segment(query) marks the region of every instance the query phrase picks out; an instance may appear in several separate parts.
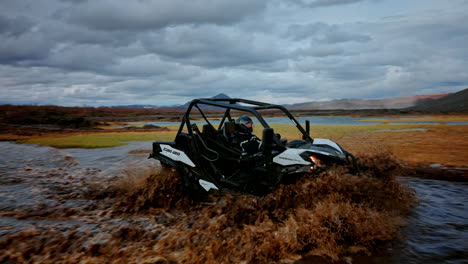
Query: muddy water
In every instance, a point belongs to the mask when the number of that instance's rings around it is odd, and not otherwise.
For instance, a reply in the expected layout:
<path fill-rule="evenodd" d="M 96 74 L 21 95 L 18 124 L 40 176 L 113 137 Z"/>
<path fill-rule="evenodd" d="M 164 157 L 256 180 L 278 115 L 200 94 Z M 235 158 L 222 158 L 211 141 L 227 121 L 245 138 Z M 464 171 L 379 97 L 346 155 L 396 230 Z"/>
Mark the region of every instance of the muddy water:
<path fill-rule="evenodd" d="M 144 146 L 141 142 L 120 147 L 104 149 L 71 149 L 59 150 L 55 148 L 5 142 L 0 142 L 0 237 L 17 233 L 26 230 L 39 228 L 46 229 L 50 227 L 65 228 L 69 227 L 74 229 L 78 227 L 98 233 L 104 226 L 99 223 L 107 217 L 98 215 L 111 206 L 111 202 L 105 199 L 93 200 L 94 193 L 98 193 L 118 179 L 135 171 L 151 170 L 158 166 L 158 161 L 146 159 L 147 153 L 128 154 L 133 150 Z M 112 219 L 109 226 L 125 224 L 125 222 L 134 222 L 134 220 Z"/>
<path fill-rule="evenodd" d="M 468 183 L 452 182 L 414 178 L 402 177 L 401 180 L 405 182 L 415 189 L 419 200 L 419 204 L 414 210 L 409 219 L 409 226 L 402 231 L 406 239 L 402 247 L 402 255 L 399 259 L 401 263 L 466 263 L 468 259 Z"/>
<path fill-rule="evenodd" d="M 151 145 L 147 142 L 132 143 L 126 146 L 104 149 L 70 149 L 58 150 L 53 148 L 0 142 L 0 262 L 7 260 L 27 260 L 36 254 L 50 254 L 44 258 L 73 263 L 76 260 L 83 260 L 83 254 L 91 258 L 87 260 L 93 263 L 103 262 L 99 255 L 133 255 L 127 252 L 139 252 L 136 256 L 155 262 L 164 260 L 140 252 L 144 248 L 153 248 L 141 241 L 158 241 L 173 228 L 175 233 L 178 216 L 189 213 L 173 211 L 155 211 L 150 214 L 115 214 L 115 194 L 108 187 L 126 177 L 133 177 L 140 174 L 149 174 L 158 169 L 158 162 L 147 158 L 147 153 L 138 150 L 147 149 Z M 364 258 L 357 258 L 352 262 L 395 263 L 466 263 L 468 248 L 468 217 L 466 209 L 468 204 L 468 185 L 464 183 L 449 182 L 405 177 L 399 179 L 415 190 L 419 202 L 407 219 L 408 225 L 402 229 L 403 240 L 392 249 L 383 254 Z M 24 245 L 20 243 L 22 239 L 31 245 Z M 106 251 L 104 245 L 114 245 Z M 1 253 L 3 247 L 7 250 Z"/>

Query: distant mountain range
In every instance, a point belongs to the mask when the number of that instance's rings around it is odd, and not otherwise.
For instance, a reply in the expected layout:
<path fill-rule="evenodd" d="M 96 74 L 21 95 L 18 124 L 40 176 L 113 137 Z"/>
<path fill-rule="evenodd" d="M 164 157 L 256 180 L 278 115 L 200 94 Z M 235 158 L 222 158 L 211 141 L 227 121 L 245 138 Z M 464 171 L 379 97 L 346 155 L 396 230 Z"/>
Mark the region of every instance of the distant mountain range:
<path fill-rule="evenodd" d="M 402 97 L 383 99 L 372 99 L 368 100 L 364 99 L 343 99 L 327 101 L 317 101 L 293 104 L 292 105 L 284 105 L 290 109 L 324 110 L 340 109 L 345 110 L 368 109 L 399 109 L 411 107 L 416 105 L 420 100 L 431 99 L 438 99 L 443 97 L 449 95 L 448 93 L 442 93 L 440 94 L 420 95 L 416 96 Z"/>
<path fill-rule="evenodd" d="M 447 112 L 468 112 L 468 88 L 456 93 L 444 93 L 393 98 L 383 99 L 344 99 L 325 101 L 316 101 L 293 104 L 288 104 L 284 105 L 289 109 L 302 110 L 346 110 L 373 109 L 405 109 L 418 111 Z M 134 108 L 174 109 L 186 109 L 190 102 L 188 102 L 182 105 L 164 106 L 146 105 L 135 105 L 119 106 L 117 107 Z M 223 99 L 229 99 L 230 97 L 224 93 L 220 93 L 210 98 Z"/>
<path fill-rule="evenodd" d="M 468 112 L 468 88 L 461 91 L 454 93 L 449 94 L 446 96 L 437 99 L 431 98 L 425 98 L 417 101 L 415 106 L 410 107 L 409 110 L 424 111 L 428 111 L 432 112 L 436 111 L 443 112 L 464 112 L 464 113 Z"/>
<path fill-rule="evenodd" d="M 212 97 L 209 98 L 216 99 L 228 99 L 232 98 L 227 95 L 223 93 L 220 93 Z M 189 102 L 188 102 L 183 105 L 184 109 L 191 103 Z"/>
<path fill-rule="evenodd" d="M 113 106 L 111 107 L 130 108 L 138 108 L 157 109 L 176 109 L 174 110 L 186 109 L 187 107 L 190 103 L 190 101 L 184 104 L 180 105 L 163 106 L 151 105 L 125 105 Z M 223 93 L 221 93 L 209 98 L 220 99 L 229 99 L 232 98 Z"/>

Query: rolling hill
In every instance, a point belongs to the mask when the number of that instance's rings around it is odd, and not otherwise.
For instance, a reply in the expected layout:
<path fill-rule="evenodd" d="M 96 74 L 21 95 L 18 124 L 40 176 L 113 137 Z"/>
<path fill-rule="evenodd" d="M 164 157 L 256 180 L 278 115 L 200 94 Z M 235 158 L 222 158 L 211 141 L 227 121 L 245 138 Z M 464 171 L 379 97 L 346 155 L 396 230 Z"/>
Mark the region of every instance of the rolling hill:
<path fill-rule="evenodd" d="M 346 110 L 369 109 L 399 109 L 411 107 L 416 105 L 420 101 L 426 99 L 436 99 L 449 95 L 446 93 L 441 94 L 421 95 L 416 96 L 402 97 L 383 99 L 372 99 L 368 100 L 364 99 L 343 99 L 327 101 L 317 101 L 286 105 L 288 108 L 293 109 L 322 110 L 328 110 L 337 109 Z"/>
<path fill-rule="evenodd" d="M 428 98 L 417 101 L 415 106 L 408 108 L 410 110 L 432 112 L 461 112 L 465 113 L 468 112 L 468 88 L 464 89 L 464 90 L 454 93 L 448 95 L 440 98 L 434 99 Z"/>
<path fill-rule="evenodd" d="M 342 99 L 326 101 L 316 101 L 283 105 L 292 110 L 347 110 L 388 109 L 398 109 L 412 111 L 417 111 L 437 113 L 448 112 L 459 112 L 463 113 L 468 112 L 468 88 L 455 93 L 444 93 L 424 95 L 379 99 Z M 137 108 L 163 109 L 182 110 L 186 109 L 190 102 L 184 103 L 186 104 L 169 106 L 143 105 L 120 106 L 120 107 Z M 220 93 L 210 98 L 225 99 L 232 98 L 224 93 Z"/>

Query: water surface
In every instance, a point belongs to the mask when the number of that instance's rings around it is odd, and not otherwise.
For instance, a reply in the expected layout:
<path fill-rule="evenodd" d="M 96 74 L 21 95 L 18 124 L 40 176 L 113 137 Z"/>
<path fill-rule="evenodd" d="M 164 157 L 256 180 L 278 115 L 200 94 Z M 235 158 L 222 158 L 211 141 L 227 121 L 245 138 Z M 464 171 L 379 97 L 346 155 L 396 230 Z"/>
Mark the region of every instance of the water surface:
<path fill-rule="evenodd" d="M 99 214 L 97 209 L 104 209 L 110 205 L 107 200 L 89 200 L 86 195 L 92 183 L 109 184 L 118 177 L 129 171 L 137 172 L 142 169 L 150 169 L 158 166 L 158 162 L 152 159 L 148 160 L 145 151 L 131 151 L 137 149 L 150 149 L 152 142 L 132 142 L 128 145 L 113 148 L 97 149 L 57 149 L 26 144 L 16 144 L 8 142 L 0 142 L 0 242 L 5 236 L 32 229 L 41 230 L 49 229 L 78 232 L 102 233 L 104 238 L 113 230 L 137 223 L 147 229 L 156 230 L 161 228 L 156 219 L 141 217 L 114 218 Z M 417 195 L 419 202 L 408 220 L 408 224 L 402 231 L 404 240 L 388 255 L 371 258 L 373 263 L 451 263 L 456 264 L 467 263 L 468 241 L 468 183 L 449 182 L 408 177 L 400 177 L 401 181 L 413 188 Z M 63 217 L 63 211 L 70 211 L 71 217 Z M 61 217 L 53 217 L 56 213 Z"/>
<path fill-rule="evenodd" d="M 364 120 L 381 119 L 393 119 L 396 117 L 361 117 L 339 116 L 308 116 L 304 117 L 296 117 L 296 120 L 301 124 L 305 124 L 306 119 L 307 120 L 311 121 L 311 125 L 359 125 L 380 124 L 380 122 L 368 122 Z M 292 123 L 289 118 L 285 117 L 268 117 L 264 120 L 269 124 L 288 124 Z M 387 124 L 440 124 L 442 121 L 421 121 L 419 122 L 390 122 Z M 174 126 L 180 125 L 180 122 L 149 122 L 145 124 L 149 124 L 160 126 Z M 468 122 L 456 121 L 444 121 L 444 124 L 453 125 L 467 125 Z M 198 120 L 194 120 L 193 123 L 198 124 L 204 124 L 205 121 Z M 399 119 L 405 119 L 422 118 L 424 117 L 399 117 Z M 213 124 L 219 124 L 219 120 L 209 120 Z M 144 124 L 138 123 L 137 126 L 143 126 Z M 254 118 L 253 118 L 255 123 L 260 123 Z"/>

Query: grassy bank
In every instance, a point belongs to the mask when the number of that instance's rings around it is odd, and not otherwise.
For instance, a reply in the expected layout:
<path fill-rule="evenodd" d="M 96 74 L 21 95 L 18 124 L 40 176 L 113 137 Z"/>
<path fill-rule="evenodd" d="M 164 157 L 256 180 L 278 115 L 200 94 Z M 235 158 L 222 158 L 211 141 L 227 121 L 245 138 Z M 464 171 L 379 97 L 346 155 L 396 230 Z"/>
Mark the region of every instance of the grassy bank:
<path fill-rule="evenodd" d="M 438 122 L 442 123 L 449 122 L 468 122 L 468 116 L 464 115 L 437 115 L 433 116 L 410 117 L 395 116 L 397 117 L 387 118 L 377 118 L 358 120 L 361 122 L 372 122 L 391 123 L 402 123 L 425 122 Z"/>
<path fill-rule="evenodd" d="M 90 132 L 78 134 L 71 134 L 49 135 L 19 140 L 18 143 L 29 143 L 55 147 L 58 148 L 99 148 L 112 147 L 124 145 L 129 141 L 173 140 L 178 129 L 174 126 L 167 131 L 149 131 L 139 132 L 135 131 L 123 132 Z M 346 136 L 358 133 L 363 133 L 384 130 L 394 130 L 394 131 L 424 127 L 436 127 L 431 125 L 427 126 L 402 124 L 403 125 L 391 125 L 379 124 L 377 125 L 317 125 L 311 126 L 311 131 L 312 137 L 327 138 L 334 140 L 338 140 Z M 276 133 L 280 133 L 282 137 L 289 140 L 300 139 L 301 135 L 298 132 L 296 128 L 290 125 L 282 124 L 275 124 L 273 127 Z M 256 126 L 254 133 L 260 137 L 262 134 L 262 126 Z"/>
<path fill-rule="evenodd" d="M 428 129 L 439 126 L 437 125 L 429 125 L 407 124 L 373 124 L 369 125 L 311 125 L 311 136 L 314 138 L 327 138 L 333 140 L 339 140 L 346 136 L 353 135 L 351 134 L 369 133 L 383 131 L 391 131 L 395 132 L 407 130 L 418 129 Z M 275 133 L 280 133 L 283 138 L 287 138 L 289 140 L 300 139 L 300 135 L 293 126 L 280 124 L 276 124 L 272 126 L 275 130 Z M 261 129 L 259 129 L 257 135 L 261 135 Z"/>
<path fill-rule="evenodd" d="M 383 149 L 390 151 L 396 155 L 399 159 L 412 166 L 432 164 L 440 164 L 451 167 L 468 167 L 468 125 L 420 125 L 428 131 L 422 132 L 415 131 L 397 132 L 359 133 L 349 134 L 342 138 L 338 141 L 344 148 L 353 153 L 372 153 L 380 151 Z"/>
<path fill-rule="evenodd" d="M 383 149 L 393 152 L 400 159 L 410 165 L 429 164 L 442 164 L 447 166 L 468 167 L 468 156 L 466 151 L 468 147 L 468 125 L 451 125 L 437 124 L 433 125 L 421 124 L 374 124 L 370 125 L 311 125 L 311 136 L 315 138 L 328 138 L 337 142 L 352 153 L 372 153 Z M 125 145 L 129 141 L 138 141 L 173 140 L 177 129 L 171 126 L 169 131 L 139 132 L 101 132 L 80 134 L 44 136 L 19 140 L 18 143 L 30 143 L 61 148 L 99 148 Z M 280 133 L 282 137 L 289 140 L 300 139 L 300 135 L 295 128 L 289 125 L 278 124 L 273 126 L 276 133 Z M 256 126 L 254 133 L 261 137 L 261 126 Z"/>
<path fill-rule="evenodd" d="M 142 141 L 165 140 L 174 140 L 175 131 L 158 131 L 156 132 L 109 132 L 105 133 L 101 132 L 95 133 L 88 133 L 68 135 L 48 136 L 19 140 L 18 143 L 27 143 L 36 144 L 58 148 L 102 148 L 119 146 L 127 144 L 128 141 Z"/>

